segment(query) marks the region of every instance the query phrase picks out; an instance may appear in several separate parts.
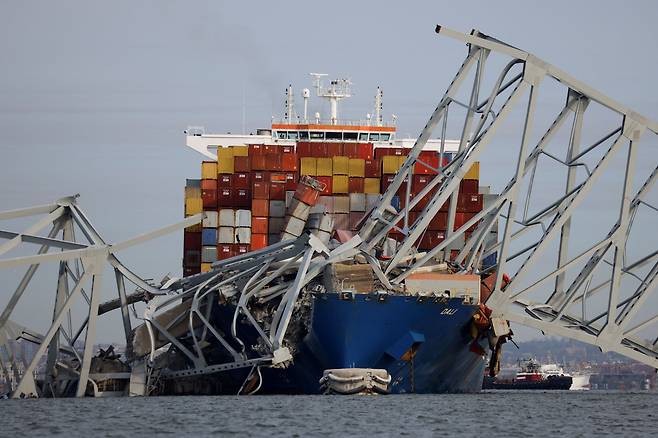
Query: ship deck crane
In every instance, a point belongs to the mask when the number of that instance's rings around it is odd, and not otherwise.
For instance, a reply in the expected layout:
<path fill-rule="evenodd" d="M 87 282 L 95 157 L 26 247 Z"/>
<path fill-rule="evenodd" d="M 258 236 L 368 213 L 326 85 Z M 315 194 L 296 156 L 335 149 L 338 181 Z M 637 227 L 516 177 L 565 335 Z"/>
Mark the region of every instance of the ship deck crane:
<path fill-rule="evenodd" d="M 37 394 L 32 371 L 46 353 L 52 395 L 61 395 L 54 386 L 78 379 L 75 395 L 82 396 L 96 376 L 89 371 L 98 309 L 121 309 L 128 346 L 134 345 L 128 304 L 137 300 L 149 301 L 143 316 L 146 341 L 141 352 L 132 351 L 131 393 L 147 394 L 153 380 L 207 374 L 233 369 L 278 366 L 292 357 L 285 343 L 301 291 L 330 264 L 359 257 L 371 266 L 377 279 L 389 289 L 400 288 L 405 278 L 427 264 L 447 259 L 451 249 L 460 248 L 451 264 L 461 273 L 495 274 L 495 286 L 486 303 L 496 316 L 552 334 L 572 338 L 623 355 L 658 368 L 658 315 L 655 290 L 658 282 L 658 252 L 654 234 L 646 235 L 639 245 L 631 238 L 643 216 L 654 226 L 657 209 L 649 200 L 658 172 L 655 145 L 651 147 L 658 124 L 620 104 L 537 57 L 477 31 L 464 34 L 439 26 L 435 31 L 468 44 L 467 56 L 427 123 L 397 176 L 351 240 L 331 249 L 313 236 L 307 235 L 214 264 L 212 271 L 154 286 L 128 270 L 114 255 L 117 251 L 203 220 L 202 215 L 116 245 L 105 244 L 72 197 L 60 200 L 51 205 L 0 213 L 0 220 L 43 214 L 47 216 L 23 232 L 0 232 L 7 242 L 0 247 L 0 255 L 25 242 L 41 245 L 38 255 L 0 260 L 0 267 L 30 266 L 0 317 L 0 347 L 19 337 L 39 345 L 38 352 L 13 390 L 13 397 Z M 496 140 L 501 126 L 520 106 L 519 145 L 504 147 L 514 170 L 503 190 L 469 221 L 455 230 L 456 192 L 467 171 Z M 8 320 L 39 264 L 50 261 L 60 264 L 52 322 L 45 336 Z M 418 157 L 433 131 L 440 126 L 442 140 L 455 120 L 452 108 L 461 109 L 465 116 L 455 121 L 461 133 L 459 151 L 413 199 L 408 188 L 400 212 L 389 205 L 416 166 L 429 166 Z M 241 341 L 233 323 L 232 333 L 222 333 L 209 322 L 207 301 L 213 292 L 237 298 L 236 316 L 241 313 L 258 332 L 263 346 L 261 358 L 246 358 L 235 345 Z M 600 233 L 594 226 L 575 237 L 572 231 L 598 183 L 606 174 L 620 177 L 620 189 L 606 199 L 607 211 L 618 211 L 609 227 Z M 538 136 L 538 91 L 549 82 L 563 88 L 565 102 Z M 424 253 L 415 248 L 431 220 L 445 202 L 449 202 L 449 230 L 443 243 Z M 602 137 L 587 145 L 582 144 L 586 111 L 595 105 L 611 114 L 615 121 Z M 172 344 L 194 364 L 192 369 L 170 371 L 154 368 L 158 348 Z M 537 189 L 548 161 L 564 168 L 562 195 L 550 200 Z M 99 302 L 101 267 L 107 262 L 115 271 L 119 299 L 103 305 Z M 202 346 L 207 338 L 216 337 L 233 359 L 227 363 L 208 364 Z M 405 236 L 391 259 L 383 261 L 372 256 L 393 228 Z M 250 314 L 250 302 L 256 299 L 274 302 L 276 311 L 265 320 Z M 73 300 L 82 296 L 86 304 L 79 328 L 74 329 L 66 320 Z M 506 59 L 488 83 L 484 69 L 496 55 Z M 497 262 L 485 271 L 479 271 L 481 259 L 497 253 Z M 66 368 L 62 355 L 79 358 L 78 369 Z M 487 236 L 500 223 L 504 232 L 496 243 Z M 76 243 L 72 225 L 80 228 L 89 242 Z M 409 209 L 422 201 L 425 209 L 413 220 Z M 136 295 L 125 294 L 126 278 L 138 288 Z M 471 83 L 463 100 L 458 92 L 468 79 Z M 47 238 L 35 235 L 50 224 L 52 228 Z M 583 250 L 572 250 L 588 238 L 591 243 Z M 74 341 L 86 332 L 83 350 Z M 273 280 L 284 276 L 289 280 L 274 285 Z M 560 130 L 571 122 L 565 136 Z M 503 274 L 511 275 L 504 287 Z M 47 253 L 52 246 L 63 251 Z M 181 332 L 188 342 L 180 343 Z"/>

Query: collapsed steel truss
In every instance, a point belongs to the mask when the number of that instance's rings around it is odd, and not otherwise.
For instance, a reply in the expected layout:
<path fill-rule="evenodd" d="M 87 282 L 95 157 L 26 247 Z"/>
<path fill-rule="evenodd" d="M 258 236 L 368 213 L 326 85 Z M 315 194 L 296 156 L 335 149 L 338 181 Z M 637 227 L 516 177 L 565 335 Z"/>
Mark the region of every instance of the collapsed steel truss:
<path fill-rule="evenodd" d="M 16 385 L 12 389 L 12 397 L 36 396 L 44 394 L 56 397 L 70 393 L 75 384 L 75 395 L 84 396 L 88 383 L 95 385 L 95 379 L 104 377 L 90 375 L 93 347 L 96 340 L 96 327 L 98 316 L 114 309 L 121 309 L 128 356 L 132 339 L 132 328 L 128 305 L 164 293 L 159 287 L 149 284 L 122 264 L 116 256 L 117 252 L 201 221 L 203 214 L 190 217 L 176 224 L 112 245 L 105 242 L 76 203 L 77 195 L 58 200 L 52 204 L 0 213 L 1 221 L 40 215 L 46 215 L 22 232 L 0 231 L 0 238 L 8 240 L 0 246 L 0 255 L 25 244 L 37 244 L 39 248 L 36 255 L 16 257 L 0 260 L 0 268 L 14 268 L 29 266 L 0 316 L 0 349 L 11 350 L 11 341 L 27 341 L 38 345 L 38 349 L 23 371 L 21 379 L 12 379 Z M 52 323 L 44 335 L 9 320 L 41 265 L 49 262 L 59 263 L 58 276 L 53 309 L 48 313 L 32 305 L 35 320 L 52 317 Z M 117 287 L 118 299 L 101 305 L 101 287 L 106 263 L 113 269 Z M 38 392 L 34 377 L 37 367 L 45 356 L 46 363 L 43 387 Z M 126 294 L 126 280 L 135 285 L 138 290 L 133 294 Z M 76 229 L 87 239 L 83 243 L 76 240 Z M 37 234 L 50 226 L 47 237 L 41 237 Z M 46 291 L 41 291 L 44 303 L 50 301 Z M 75 303 L 83 303 L 83 310 L 76 312 Z M 16 370 L 17 366 L 13 359 L 16 355 L 12 353 L 11 369 Z M 83 346 L 75 345 L 84 338 Z M 6 371 L 9 367 L 2 363 L 2 369 Z M 61 251 L 49 252 L 53 248 Z"/>
<path fill-rule="evenodd" d="M 396 254 L 382 269 L 395 285 L 435 257 L 440 257 L 457 241 L 461 250 L 456 259 L 463 273 L 475 269 L 484 257 L 497 253 L 498 261 L 488 272 L 496 272 L 495 289 L 486 304 L 500 316 L 550 334 L 565 336 L 598 346 L 605 351 L 614 351 L 658 368 L 657 306 L 645 306 L 658 282 L 658 253 L 654 230 L 644 230 L 653 243 L 648 252 L 635 251 L 633 262 L 626 261 L 627 243 L 633 222 L 642 214 L 650 214 L 654 228 L 657 209 L 645 200 L 658 176 L 658 166 L 641 180 L 636 180 L 636 163 L 642 135 L 658 134 L 658 124 L 634 112 L 549 64 L 530 54 L 476 31 L 468 35 L 438 26 L 436 32 L 468 43 L 468 55 L 428 122 L 395 179 L 360 231 L 366 249 L 375 248 L 392 228 L 406 235 Z M 529 89 L 518 149 L 504 151 L 512 158 L 516 157 L 515 171 L 505 188 L 481 212 L 454 231 L 457 194 L 461 180 L 495 137 L 497 131 L 520 101 Z M 570 235 L 572 219 L 602 174 L 620 171 L 610 167 L 613 157 L 625 152 L 623 188 L 619 197 L 610 199 L 609 208 L 619 207 L 618 219 L 606 234 L 594 237 L 594 245 L 576 255 L 568 252 L 575 239 Z M 447 166 L 435 170 L 438 174 L 418 196 L 411 198 L 408 184 L 399 214 L 393 216 L 387 207 L 406 180 L 410 180 L 415 165 L 430 167 L 419 159 L 420 152 L 436 127 L 440 126 L 445 139 L 449 108 L 456 106 L 467 108 L 461 126 L 460 150 Z M 551 78 L 564 87 L 566 102 L 538 142 L 531 144 L 540 85 Z M 431 220 L 445 202 L 449 202 L 448 229 L 445 240 L 401 272 L 393 269 L 405 265 L 405 257 L 417 252 L 416 247 Z M 564 197 L 548 202 L 541 200 L 533 184 L 542 168 L 541 157 L 553 160 L 567 168 Z M 592 101 L 618 117 L 619 123 L 612 126 L 604 137 L 585 148 L 580 148 L 583 116 Z M 482 100 L 484 68 L 492 54 L 509 60 L 499 73 L 489 94 Z M 470 98 L 467 102 L 456 100 L 457 92 L 474 68 Z M 527 286 L 522 283 L 541 264 L 543 268 L 554 261 L 551 271 Z M 562 144 L 553 138 L 570 117 L 572 121 L 569 141 Z M 523 234 L 539 229 L 539 239 L 526 246 L 518 246 Z M 498 243 L 487 240 L 487 233 L 501 221 L 503 231 Z M 427 204 L 414 222 L 410 216 L 411 207 L 424 200 Z M 548 262 L 543 258 L 555 240 L 557 244 L 556 256 Z M 599 312 L 591 312 L 603 301 L 600 293 L 607 290 L 606 306 Z M 626 279 L 637 280 L 631 290 L 621 289 Z M 590 170 L 584 160 L 602 154 Z M 509 273 L 512 281 L 503 288 L 503 275 Z M 563 158 L 547 148 L 562 147 Z M 656 165 L 655 143 L 650 161 Z M 470 237 L 467 230 L 478 224 Z M 538 212 L 529 215 L 529 205 Z M 612 266 L 608 273 L 603 272 L 606 265 Z M 593 278 L 600 282 L 591 288 Z M 641 187 L 633 193 L 633 185 Z"/>
<path fill-rule="evenodd" d="M 406 277 L 422 267 L 447 258 L 450 249 L 460 249 L 454 261 L 458 271 L 496 274 L 495 287 L 486 304 L 499 316 L 550 333 L 577 339 L 658 367 L 657 311 L 647 305 L 658 281 L 658 251 L 635 254 L 633 262 L 626 262 L 628 236 L 636 217 L 657 212 L 646 199 L 658 174 L 656 166 L 634 192 L 635 164 L 640 137 L 647 131 L 658 133 L 658 126 L 532 55 L 477 32 L 467 35 L 439 27 L 436 31 L 468 43 L 468 55 L 379 205 L 365 219 L 358 235 L 332 250 L 311 234 L 214 264 L 213 271 L 155 286 L 138 277 L 117 260 L 116 252 L 201 221 L 203 215 L 196 215 L 174 225 L 111 246 L 102 239 L 71 197 L 46 206 L 0 213 L 0 221 L 40 214 L 48 215 L 21 233 L 0 231 L 0 238 L 9 239 L 0 249 L 0 256 L 23 242 L 41 245 L 37 255 L 0 260 L 0 267 L 30 266 L 0 317 L 0 347 L 19 338 L 40 345 L 13 392 L 13 397 L 38 394 L 33 373 L 41 359 L 47 354 L 45 388 L 56 396 L 74 381 L 76 395 L 82 396 L 96 376 L 89 372 L 98 314 L 120 308 L 131 366 L 131 393 L 148 394 L 154 379 L 184 377 L 241 368 L 285 365 L 291 358 L 290 344 L 285 341 L 302 290 L 330 264 L 358 257 L 371 266 L 378 282 L 387 290 L 399 290 Z M 527 89 L 529 94 L 514 173 L 505 188 L 471 219 L 454 231 L 458 187 L 470 167 L 475 163 Z M 587 250 L 570 255 L 571 221 L 603 173 L 615 171 L 610 165 L 614 156 L 626 150 L 618 221 Z M 450 106 L 465 108 L 466 115 L 459 125 L 461 133 L 459 151 L 448 165 L 432 170 L 438 175 L 414 198 L 408 183 L 400 212 L 391 209 L 391 202 L 417 165 L 429 167 L 418 156 L 435 128 L 440 126 L 445 139 Z M 59 273 L 51 326 L 44 335 L 20 326 L 9 319 L 40 263 L 59 262 Z M 552 78 L 565 86 L 566 102 L 537 144 L 530 142 L 541 81 Z M 540 159 L 546 157 L 568 168 L 563 196 L 546 204 L 531 189 L 542 168 Z M 602 139 L 583 149 L 580 143 L 584 113 L 593 101 L 621 118 Z M 447 238 L 430 251 L 418 251 L 417 246 L 433 217 L 449 201 Z M 142 352 L 135 354 L 129 305 L 137 301 L 148 302 L 142 318 L 149 342 Z M 236 302 L 231 329 L 222 331 L 210 321 L 210 300 L 220 298 Z M 510 58 L 494 82 L 489 95 L 481 100 L 485 64 L 493 53 Z M 155 369 L 158 349 L 168 346 L 179 351 L 192 366 L 181 369 Z M 247 357 L 237 324 L 238 318 L 250 325 L 259 335 L 260 357 Z M 100 305 L 100 281 L 107 262 L 114 271 L 119 299 Z M 406 235 L 389 261 L 381 261 L 373 255 L 392 228 Z M 569 117 L 573 119 L 564 159 L 548 148 Z M 554 267 L 526 286 L 521 281 L 532 276 L 553 242 L 557 242 Z M 209 363 L 202 348 L 213 337 L 231 359 L 223 363 Z M 77 329 L 68 322 L 74 300 L 84 297 L 85 313 Z M 473 81 L 467 103 L 457 100 L 458 90 L 474 68 Z M 271 314 L 257 316 L 252 313 L 254 304 L 274 306 Z M 497 263 L 480 272 L 481 260 L 497 253 Z M 488 236 L 500 221 L 503 227 L 502 237 L 494 243 Z M 523 236 L 538 231 L 539 239 L 518 249 Z M 415 220 L 410 210 L 421 202 L 427 204 Z M 74 224 L 81 230 L 88 243 L 75 241 Z M 125 294 L 125 279 L 137 286 L 135 294 Z M 600 157 L 590 169 L 584 161 L 599 152 Z M 637 282 L 631 291 L 622 288 L 628 278 Z M 52 228 L 47 238 L 36 235 L 49 224 Z M 84 332 L 84 349 L 75 346 Z M 74 358 L 78 365 L 73 368 L 65 358 Z M 58 248 L 62 251 L 48 254 L 49 248 Z M 506 272 L 512 280 L 503 283 Z M 146 370 L 140 381 L 139 369 Z M 600 293 L 607 290 L 607 300 Z M 166 320 L 158 317 L 168 312 Z"/>

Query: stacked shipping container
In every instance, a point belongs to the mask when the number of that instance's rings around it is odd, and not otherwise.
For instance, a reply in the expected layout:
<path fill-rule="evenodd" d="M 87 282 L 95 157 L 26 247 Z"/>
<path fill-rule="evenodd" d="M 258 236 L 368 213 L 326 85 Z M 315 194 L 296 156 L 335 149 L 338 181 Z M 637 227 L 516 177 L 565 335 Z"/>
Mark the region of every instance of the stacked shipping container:
<path fill-rule="evenodd" d="M 185 230 L 184 247 L 184 274 L 188 275 L 209 270 L 212 262 L 264 247 L 279 241 L 283 233 L 284 238 L 291 238 L 299 235 L 303 229 L 297 219 L 325 212 L 331 215 L 335 229 L 355 230 L 366 212 L 376 205 L 380 194 L 386 190 L 405 160 L 409 150 L 404 148 L 374 148 L 372 143 L 342 142 L 307 142 L 299 141 L 297 147 L 259 144 L 218 148 L 218 161 L 203 161 L 201 172 L 202 180 L 188 180 L 185 189 L 185 216 L 205 211 L 206 217 L 201 226 L 190 227 Z M 482 209 L 482 195 L 478 193 L 480 164 L 476 163 L 468 172 L 460 185 L 454 229 L 458 229 Z M 402 209 L 408 183 L 412 200 L 438 172 L 440 161 L 439 153 L 435 151 L 423 151 L 413 170 L 412 180 L 403 183 L 393 201 L 394 207 Z M 434 218 L 419 245 L 420 249 L 431 249 L 443 240 L 447 229 L 448 203 Z M 311 202 L 300 200 L 304 195 L 296 190 L 300 176 L 309 175 L 321 183 L 323 189 L 319 197 Z M 426 197 L 410 209 L 412 218 L 426 206 Z M 399 231 L 392 231 L 389 236 L 399 240 L 404 237 Z M 450 155 L 445 153 L 442 165 L 449 163 Z"/>

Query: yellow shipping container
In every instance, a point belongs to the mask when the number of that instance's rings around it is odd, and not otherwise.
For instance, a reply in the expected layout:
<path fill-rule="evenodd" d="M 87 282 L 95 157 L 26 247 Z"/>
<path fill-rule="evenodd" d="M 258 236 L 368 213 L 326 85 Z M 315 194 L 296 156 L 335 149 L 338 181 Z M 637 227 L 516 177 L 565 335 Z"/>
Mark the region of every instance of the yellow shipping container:
<path fill-rule="evenodd" d="M 197 198 L 201 198 L 201 189 L 198 187 L 185 187 L 185 199 Z"/>
<path fill-rule="evenodd" d="M 234 148 L 217 148 L 218 164 L 218 174 L 234 174 Z"/>
<path fill-rule="evenodd" d="M 480 164 L 479 162 L 475 162 L 468 171 L 463 178 L 466 179 L 479 180 L 479 176 Z"/>
<path fill-rule="evenodd" d="M 317 158 L 317 176 L 332 176 L 333 162 L 332 158 Z"/>
<path fill-rule="evenodd" d="M 398 156 L 389 155 L 382 157 L 382 174 L 396 174 L 400 167 L 400 161 Z"/>
<path fill-rule="evenodd" d="M 398 160 L 398 169 L 400 169 L 403 165 L 407 157 L 407 156 L 402 155 L 404 156 L 397 156 Z M 413 174 L 414 167 L 416 166 L 412 166 L 412 172 Z"/>
<path fill-rule="evenodd" d="M 212 264 L 213 263 L 201 263 L 201 273 L 209 272 L 211 270 Z"/>
<path fill-rule="evenodd" d="M 218 166 L 216 161 L 203 161 L 201 168 L 202 179 L 217 179 L 217 173 Z"/>
<path fill-rule="evenodd" d="M 349 158 L 345 156 L 335 156 L 332 158 L 333 162 L 333 175 L 349 175 Z"/>
<path fill-rule="evenodd" d="M 233 151 L 233 156 L 248 156 L 248 146 L 241 145 L 237 145 L 235 146 L 231 146 L 231 147 Z"/>
<path fill-rule="evenodd" d="M 365 177 L 365 160 L 360 158 L 349 158 L 349 176 L 352 177 L 361 177 L 361 178 Z"/>
<path fill-rule="evenodd" d="M 300 161 L 300 174 L 302 175 L 317 176 L 317 158 L 313 157 L 302 157 Z"/>
<path fill-rule="evenodd" d="M 185 199 L 185 215 L 188 216 L 197 214 L 203 212 L 203 202 L 201 198 L 191 198 Z"/>
<path fill-rule="evenodd" d="M 364 181 L 364 193 L 369 194 L 379 194 L 380 192 L 380 178 L 365 178 Z"/>
<path fill-rule="evenodd" d="M 335 194 L 345 194 L 349 193 L 349 177 L 346 175 L 334 175 L 332 179 L 332 192 Z"/>

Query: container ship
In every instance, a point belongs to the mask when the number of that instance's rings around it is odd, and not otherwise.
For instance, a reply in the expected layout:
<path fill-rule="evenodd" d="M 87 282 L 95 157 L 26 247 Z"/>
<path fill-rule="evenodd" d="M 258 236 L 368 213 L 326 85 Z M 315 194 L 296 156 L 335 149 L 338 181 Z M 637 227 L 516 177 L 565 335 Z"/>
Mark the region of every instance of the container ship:
<path fill-rule="evenodd" d="M 328 100 L 331 110 L 328 119 L 308 114 L 310 90 L 303 89 L 303 115 L 296 115 L 292 87 L 286 89 L 285 116 L 253 135 L 208 134 L 201 128 L 187 128 L 186 145 L 204 155 L 200 179 L 188 179 L 185 189 L 185 216 L 206 213 L 201 224 L 184 229 L 183 280 L 187 285 L 200 284 L 216 271 L 267 251 L 304 238 L 315 238 L 333 248 L 356 235 L 365 217 L 377 205 L 395 177 L 416 139 L 397 139 L 395 121 L 385 124 L 382 114 L 382 89 L 376 89 L 373 114 L 361 122 L 338 119 L 338 101 L 350 97 L 350 81 L 338 79 L 323 88 L 320 75 L 315 75 L 316 96 Z M 388 373 L 387 393 L 479 392 L 487 353 L 492 348 L 490 315 L 483 303 L 490 285 L 478 275 L 452 275 L 449 258 L 454 257 L 464 244 L 462 239 L 450 246 L 443 261 L 407 278 L 403 288 L 387 289 L 364 260 L 332 264 L 301 291 L 295 310 L 298 316 L 291 324 L 286 343 L 290 355 L 283 366 L 258 367 L 257 379 L 253 370 L 230 370 L 198 378 L 169 380 L 160 392 L 164 394 L 217 394 L 243 392 L 247 381 L 261 393 L 292 393 L 315 394 L 323 391 L 321 382 L 327 370 L 378 369 Z M 208 335 L 203 350 L 209 362 L 220 364 L 230 363 L 238 350 L 243 358 L 258 357 L 264 335 L 255 323 L 247 324 L 238 300 L 221 294 L 205 313 L 223 339 Z M 403 192 L 418 194 L 452 158 L 460 142 L 443 139 L 429 139 L 416 164 L 390 203 L 395 212 L 405 208 Z M 489 188 L 479 186 L 479 163 L 469 169 L 460 186 L 454 223 L 456 230 L 482 210 Z M 433 219 L 421 241 L 419 249 L 432 249 L 445 239 L 448 225 L 449 200 Z M 383 261 L 394 254 L 397 242 L 404 240 L 403 223 L 390 233 L 374 256 Z M 253 316 L 267 308 L 267 298 L 260 298 Z M 420 202 L 411 208 L 411 218 L 422 211 L 426 203 Z M 281 282 L 294 280 L 295 270 L 280 274 Z M 180 371 L 192 367 L 187 358 L 181 354 Z M 483 266 L 495 264 L 495 253 L 482 261 Z M 180 341 L 192 350 L 197 340 Z M 495 226 L 489 238 L 497 239 Z"/>

